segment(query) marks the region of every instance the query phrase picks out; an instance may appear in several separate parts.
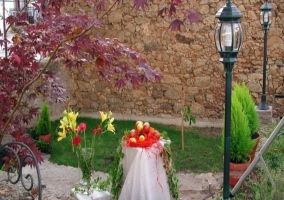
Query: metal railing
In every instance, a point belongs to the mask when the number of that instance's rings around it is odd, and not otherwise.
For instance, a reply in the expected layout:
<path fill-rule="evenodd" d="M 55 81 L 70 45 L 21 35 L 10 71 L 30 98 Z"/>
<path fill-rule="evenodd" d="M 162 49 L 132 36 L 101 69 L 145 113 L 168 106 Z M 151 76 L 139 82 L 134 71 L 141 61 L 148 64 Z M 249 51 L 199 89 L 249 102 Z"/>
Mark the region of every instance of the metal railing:
<path fill-rule="evenodd" d="M 14 157 L 15 162 L 11 162 L 11 164 L 6 171 L 7 171 L 7 173 L 8 181 L 14 185 L 20 182 L 21 182 L 23 188 L 27 191 L 31 191 L 36 186 L 38 190 L 38 199 L 41 200 L 42 198 L 42 189 L 40 171 L 39 166 L 37 160 L 35 156 L 29 147 L 23 143 L 17 142 L 10 142 L 5 144 L 0 147 L 0 153 L 8 155 L 12 155 L 13 159 Z M 37 179 L 37 184 L 34 183 L 36 183 L 32 175 L 30 174 L 23 174 L 23 168 L 27 163 L 31 163 L 32 161 L 32 166 L 35 167 Z M 24 150 L 25 154 L 21 154 Z M 2 200 L 1 196 L 0 195 L 0 200 Z M 1 159 L 3 160 L 3 155 Z"/>

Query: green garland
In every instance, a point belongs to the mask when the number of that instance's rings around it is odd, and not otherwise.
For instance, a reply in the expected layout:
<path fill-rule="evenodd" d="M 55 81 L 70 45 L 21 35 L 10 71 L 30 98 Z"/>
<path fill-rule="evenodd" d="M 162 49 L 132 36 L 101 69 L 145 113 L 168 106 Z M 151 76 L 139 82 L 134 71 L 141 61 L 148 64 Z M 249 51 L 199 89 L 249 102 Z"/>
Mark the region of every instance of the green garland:
<path fill-rule="evenodd" d="M 123 167 L 121 163 L 120 165 L 120 159 L 123 159 L 124 155 L 122 152 L 122 147 L 120 143 L 117 149 L 115 159 L 112 170 L 110 172 L 110 177 L 112 177 L 111 182 L 112 186 L 111 191 L 111 195 L 112 193 L 113 197 L 115 200 L 119 198 L 119 194 L 122 188 L 123 184 Z"/>
<path fill-rule="evenodd" d="M 98 177 L 95 181 L 92 188 L 96 189 L 106 191 L 108 190 L 110 185 L 111 185 L 111 194 L 113 195 L 113 199 L 117 200 L 119 197 L 120 192 L 124 183 L 123 180 L 123 167 L 121 163 L 120 165 L 120 159 L 123 159 L 124 155 L 122 152 L 122 147 L 121 142 L 120 142 L 116 151 L 115 158 L 113 165 L 108 177 L 105 181 L 101 181 L 101 177 Z M 167 143 L 164 146 L 163 150 L 160 154 L 163 160 L 166 173 L 168 177 L 169 188 L 171 192 L 173 198 L 178 199 L 179 195 L 178 185 L 179 181 L 177 177 L 176 176 L 176 172 L 173 161 L 172 160 L 172 155 L 170 145 L 171 144 Z M 166 132 L 162 132 L 162 136 L 166 141 L 170 141 L 168 136 Z"/>
<path fill-rule="evenodd" d="M 172 158 L 172 154 L 170 146 L 170 143 L 166 142 L 164 145 L 163 151 L 160 153 L 164 163 L 164 167 L 168 176 L 169 190 L 170 188 L 171 193 L 173 198 L 178 199 L 179 197 L 179 188 L 178 190 L 179 181 L 176 175 L 176 171 Z M 170 140 L 166 132 L 162 132 L 162 136 L 166 141 L 170 141 Z"/>
<path fill-rule="evenodd" d="M 121 163 L 120 165 L 120 159 L 123 159 L 124 155 L 122 152 L 122 146 L 120 142 L 116 151 L 114 162 L 111 170 L 108 177 L 105 181 L 101 181 L 101 177 L 99 177 L 94 181 L 93 188 L 100 190 L 106 191 L 108 190 L 110 185 L 111 185 L 111 194 L 113 195 L 113 199 L 117 200 L 119 198 L 119 194 L 122 188 L 123 184 L 123 167 Z"/>

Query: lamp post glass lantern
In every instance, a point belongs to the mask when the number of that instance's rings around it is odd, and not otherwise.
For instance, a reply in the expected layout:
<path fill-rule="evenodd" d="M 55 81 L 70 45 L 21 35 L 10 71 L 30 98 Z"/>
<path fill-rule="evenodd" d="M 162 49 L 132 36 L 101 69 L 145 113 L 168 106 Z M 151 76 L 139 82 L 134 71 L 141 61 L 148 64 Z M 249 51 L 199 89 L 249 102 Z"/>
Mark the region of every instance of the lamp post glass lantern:
<path fill-rule="evenodd" d="M 272 6 L 266 1 L 260 8 L 260 21 L 262 28 L 264 31 L 264 43 L 263 62 L 263 80 L 262 91 L 261 102 L 259 106 L 258 107 L 259 110 L 268 110 L 269 108 L 266 102 L 266 73 L 267 55 L 267 32 L 269 29 L 272 22 Z"/>
<path fill-rule="evenodd" d="M 262 26 L 263 29 L 269 29 L 270 25 L 271 25 L 273 16 L 272 13 L 272 7 L 268 2 L 267 0 L 266 0 L 264 4 L 260 7 L 260 22 Z"/>
<path fill-rule="evenodd" d="M 241 23 L 225 22 L 221 22 L 219 19 L 215 32 L 215 42 L 217 49 L 221 55 L 221 60 L 220 58 L 221 63 L 224 58 L 230 58 L 228 57 L 236 58 L 236 56 L 240 49 L 242 40 L 242 34 L 241 36 L 242 28 L 240 24 Z"/>
<path fill-rule="evenodd" d="M 223 199 L 230 199 L 229 185 L 230 167 L 230 140 L 231 118 L 231 104 L 232 82 L 232 72 L 234 64 L 237 60 L 237 55 L 240 50 L 242 42 L 242 28 L 240 23 L 240 19 L 242 16 L 242 14 L 234 4 L 232 4 L 230 0 L 227 0 L 226 4 L 216 13 L 215 17 L 219 19 L 215 29 L 215 36 L 214 34 L 215 44 L 217 49 L 220 54 L 220 60 L 224 65 L 224 70 L 226 74 L 225 91 L 225 108 L 224 137 L 224 165 L 223 188 Z"/>

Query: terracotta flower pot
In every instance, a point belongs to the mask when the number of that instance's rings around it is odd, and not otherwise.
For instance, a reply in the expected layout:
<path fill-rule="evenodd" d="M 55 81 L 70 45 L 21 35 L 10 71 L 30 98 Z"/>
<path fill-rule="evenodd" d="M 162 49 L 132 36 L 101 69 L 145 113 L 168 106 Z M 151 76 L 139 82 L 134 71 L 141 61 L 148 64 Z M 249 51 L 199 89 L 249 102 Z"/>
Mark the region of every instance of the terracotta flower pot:
<path fill-rule="evenodd" d="M 230 162 L 230 178 L 229 183 L 231 187 L 234 187 L 236 185 L 240 178 L 249 166 L 251 163 L 251 158 L 249 158 L 249 161 L 245 163 L 234 163 Z"/>
<path fill-rule="evenodd" d="M 41 140 L 47 143 L 51 143 L 52 136 L 50 133 L 46 135 L 39 135 L 39 140 Z"/>
<path fill-rule="evenodd" d="M 257 131 L 256 134 L 257 135 L 259 136 L 253 140 L 256 140 L 255 146 L 254 147 L 251 153 L 250 152 L 251 161 L 255 160 L 254 159 L 257 148 L 260 141 L 260 135 Z"/>

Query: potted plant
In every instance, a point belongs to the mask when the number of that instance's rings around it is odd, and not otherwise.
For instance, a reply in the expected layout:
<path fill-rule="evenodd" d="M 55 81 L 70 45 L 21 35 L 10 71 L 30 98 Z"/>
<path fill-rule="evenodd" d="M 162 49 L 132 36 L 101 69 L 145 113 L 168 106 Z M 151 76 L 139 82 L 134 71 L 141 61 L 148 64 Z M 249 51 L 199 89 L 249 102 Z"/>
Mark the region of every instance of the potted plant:
<path fill-rule="evenodd" d="M 36 132 L 38 136 L 38 140 L 42 140 L 46 142 L 46 143 L 50 143 L 51 141 L 52 136 L 51 133 L 51 127 L 50 112 L 48 104 L 45 101 L 42 105 L 39 118 L 38 119 L 36 127 Z"/>
<path fill-rule="evenodd" d="M 233 91 L 232 97 L 231 114 L 231 130 L 230 153 L 230 185 L 233 187 L 238 181 L 241 176 L 249 165 L 251 160 L 250 157 L 250 153 L 253 149 L 254 143 L 250 136 L 250 131 L 247 117 L 242 108 L 242 106 L 237 97 L 236 93 Z M 222 141 L 222 149 L 224 146 L 224 130 L 223 128 Z"/>
<path fill-rule="evenodd" d="M 234 88 L 234 92 L 235 92 L 238 99 L 242 106 L 243 110 L 246 115 L 248 120 L 248 124 L 250 129 L 250 135 L 252 140 L 254 140 L 255 144 L 255 145 L 251 153 L 251 157 L 253 161 L 258 144 L 260 140 L 260 134 L 258 133 L 259 125 L 259 120 L 257 112 L 255 108 L 255 104 L 249 90 L 244 82 L 241 84 L 239 84 L 237 83 Z"/>

